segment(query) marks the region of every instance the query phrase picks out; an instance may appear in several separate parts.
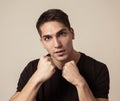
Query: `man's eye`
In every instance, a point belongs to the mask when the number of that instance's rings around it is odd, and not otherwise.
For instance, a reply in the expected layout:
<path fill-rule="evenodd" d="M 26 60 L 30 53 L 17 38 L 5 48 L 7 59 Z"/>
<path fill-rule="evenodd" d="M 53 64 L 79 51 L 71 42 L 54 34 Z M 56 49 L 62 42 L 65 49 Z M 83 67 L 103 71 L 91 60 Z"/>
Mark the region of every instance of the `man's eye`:
<path fill-rule="evenodd" d="M 51 39 L 51 37 L 47 36 L 49 37 L 44 37 L 43 40 L 47 41 Z"/>
<path fill-rule="evenodd" d="M 60 31 L 59 36 L 65 36 L 66 34 L 66 32 L 61 32 Z"/>

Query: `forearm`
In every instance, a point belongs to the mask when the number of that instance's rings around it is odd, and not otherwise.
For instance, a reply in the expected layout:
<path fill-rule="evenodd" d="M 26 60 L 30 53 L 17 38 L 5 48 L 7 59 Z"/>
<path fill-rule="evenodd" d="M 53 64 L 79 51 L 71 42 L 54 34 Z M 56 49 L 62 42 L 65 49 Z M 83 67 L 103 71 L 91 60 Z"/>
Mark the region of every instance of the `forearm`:
<path fill-rule="evenodd" d="M 11 101 L 22 101 L 20 100 L 25 101 L 34 101 L 38 92 L 38 91 L 42 84 L 52 76 L 55 72 L 55 66 L 52 61 L 50 57 L 42 56 L 38 63 L 37 68 L 37 69 L 30 79 L 29 80 L 25 86 L 22 90 L 21 92 L 18 92 L 13 95 L 10 100 Z"/>
<path fill-rule="evenodd" d="M 96 101 L 96 99 L 93 95 L 88 85 L 85 80 L 82 81 L 85 81 L 81 84 L 79 84 L 75 87 L 77 88 L 78 96 L 80 101 Z"/>
<path fill-rule="evenodd" d="M 38 76 L 37 78 L 38 75 L 37 70 L 29 80 L 25 86 L 22 90 L 22 91 L 17 94 L 10 99 L 10 101 L 22 101 L 20 100 L 25 101 L 35 101 L 36 96 L 39 89 L 42 84 L 42 83 L 38 78 L 37 80 Z"/>

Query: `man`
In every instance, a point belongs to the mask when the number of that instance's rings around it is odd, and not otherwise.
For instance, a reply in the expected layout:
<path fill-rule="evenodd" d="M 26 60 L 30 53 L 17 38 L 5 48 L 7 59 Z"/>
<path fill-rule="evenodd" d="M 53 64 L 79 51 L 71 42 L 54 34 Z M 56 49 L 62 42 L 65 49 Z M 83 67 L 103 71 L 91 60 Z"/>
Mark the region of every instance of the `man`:
<path fill-rule="evenodd" d="M 77 52 L 73 47 L 73 46 L 72 42 L 74 38 L 74 30 L 71 28 L 67 14 L 62 11 L 63 10 L 55 9 L 52 9 L 45 11 L 40 17 L 37 22 L 36 26 L 39 33 L 41 39 L 40 39 L 43 46 L 48 52 L 49 54 L 31 62 L 27 65 L 21 74 L 18 84 L 17 91 L 11 98 L 10 101 L 63 101 L 108 101 L 109 85 L 109 74 L 106 65 L 84 54 L 85 53 Z"/>

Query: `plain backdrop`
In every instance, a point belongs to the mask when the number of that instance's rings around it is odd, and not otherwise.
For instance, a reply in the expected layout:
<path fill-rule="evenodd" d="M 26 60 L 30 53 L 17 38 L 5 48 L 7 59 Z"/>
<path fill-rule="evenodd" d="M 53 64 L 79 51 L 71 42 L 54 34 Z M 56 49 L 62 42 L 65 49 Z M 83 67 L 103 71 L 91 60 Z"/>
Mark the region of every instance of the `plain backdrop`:
<path fill-rule="evenodd" d="M 19 76 L 23 69 L 28 63 L 30 61 L 35 59 L 40 58 L 41 55 L 45 55 L 47 52 L 43 48 L 40 42 L 39 37 L 35 25 L 38 18 L 42 12 L 48 9 L 53 8 L 58 8 L 64 10 L 68 15 L 75 32 L 74 48 L 79 51 L 84 53 L 98 60 L 107 64 L 109 70 L 110 76 L 110 90 L 109 97 L 110 101 L 120 101 L 120 73 L 120 67 L 119 69 L 120 63 L 120 8 L 120 0 L 0 0 L 0 101 L 8 101 L 13 94 L 16 90 L 18 80 Z"/>

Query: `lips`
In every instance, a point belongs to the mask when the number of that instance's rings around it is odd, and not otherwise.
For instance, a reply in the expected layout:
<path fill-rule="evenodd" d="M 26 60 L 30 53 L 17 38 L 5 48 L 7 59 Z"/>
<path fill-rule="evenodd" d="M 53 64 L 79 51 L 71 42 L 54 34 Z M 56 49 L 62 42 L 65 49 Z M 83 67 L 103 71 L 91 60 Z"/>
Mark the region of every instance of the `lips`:
<path fill-rule="evenodd" d="M 58 50 L 60 51 L 56 51 L 55 54 L 60 55 L 58 56 L 63 55 L 64 55 L 65 51 L 66 50 Z"/>

